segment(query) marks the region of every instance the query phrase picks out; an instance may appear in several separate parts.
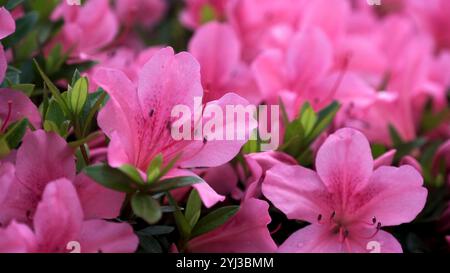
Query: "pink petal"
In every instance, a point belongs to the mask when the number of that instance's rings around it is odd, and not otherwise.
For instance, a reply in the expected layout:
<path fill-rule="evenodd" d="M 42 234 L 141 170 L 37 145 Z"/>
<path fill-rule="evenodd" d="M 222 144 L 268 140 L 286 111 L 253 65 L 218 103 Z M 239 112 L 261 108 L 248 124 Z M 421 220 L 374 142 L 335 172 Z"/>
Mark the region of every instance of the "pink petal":
<path fill-rule="evenodd" d="M 271 102 L 276 103 L 278 98 L 277 98 L 276 94 L 283 89 L 287 87 L 286 75 L 283 72 L 284 63 L 283 57 L 283 53 L 279 50 L 266 50 L 258 56 L 252 64 L 251 68 L 256 80 L 258 87 L 264 98 Z"/>
<path fill-rule="evenodd" d="M 121 206 L 125 198 L 125 194 L 105 188 L 94 181 L 84 174 L 79 174 L 75 179 L 74 184 L 77 190 L 80 202 L 82 204 L 84 215 L 84 219 L 99 219 L 97 218 L 111 219 L 117 217 L 120 213 Z"/>
<path fill-rule="evenodd" d="M 0 88 L 0 119 L 2 123 L 5 120 L 8 114 L 9 109 L 8 102 L 11 101 L 11 110 L 12 110 L 10 119 L 7 124 L 10 124 L 23 118 L 27 118 L 32 125 L 36 128 L 41 128 L 41 118 L 39 112 L 37 108 L 29 98 L 22 92 L 10 89 Z"/>
<path fill-rule="evenodd" d="M 364 135 L 358 131 L 353 129 L 345 128 L 337 131 L 328 137 L 324 144 L 319 149 L 316 159 L 316 170 L 321 179 L 330 191 L 344 199 L 349 197 L 352 192 L 363 187 L 368 180 L 373 170 L 373 161 L 369 143 Z"/>
<path fill-rule="evenodd" d="M 249 139 L 249 132 L 256 128 L 257 124 L 252 111 L 250 115 L 246 114 L 245 120 L 237 119 L 236 114 L 234 119 L 226 118 L 227 108 L 229 106 L 241 106 L 245 107 L 249 105 L 248 101 L 241 97 L 233 93 L 226 93 L 223 97 L 216 101 L 209 102 L 205 107 L 203 113 L 207 112 L 215 106 L 221 107 L 223 115 L 223 127 L 214 129 L 222 132 L 220 139 L 216 140 L 214 136 L 203 135 L 204 139 L 194 141 L 186 148 L 191 150 L 189 158 L 183 160 L 179 165 L 184 168 L 195 167 L 212 167 L 219 166 L 233 159 L 239 152 L 241 148 Z M 232 140 L 226 140 L 226 133 L 229 128 L 233 128 L 234 133 L 235 133 Z M 211 118 L 203 116 L 203 126 L 205 126 L 206 122 Z M 238 132 L 241 132 L 244 138 L 238 139 Z M 206 137 L 206 143 L 203 142 Z M 235 127 L 230 127 L 234 124 Z"/>
<path fill-rule="evenodd" d="M 137 248 L 139 241 L 130 225 L 126 223 L 114 223 L 101 220 L 91 220 L 83 222 L 82 226 L 81 233 L 78 239 L 81 249 L 80 249 L 82 253 L 95 253 L 99 252 L 110 253 L 127 253 L 134 252 Z"/>
<path fill-rule="evenodd" d="M 196 189 L 198 192 L 202 201 L 207 208 L 211 207 L 216 204 L 216 203 L 224 200 L 226 196 L 219 195 L 209 184 L 204 181 L 203 182 L 197 183 L 192 185 L 192 187 Z M 177 169 L 173 169 L 168 172 L 164 178 L 171 178 L 183 176 L 193 176 L 198 178 L 201 179 L 201 178 L 197 176 L 198 175 L 188 170 Z"/>
<path fill-rule="evenodd" d="M 231 26 L 223 23 L 211 22 L 198 28 L 189 43 L 189 52 L 197 59 L 200 64 L 201 68 L 202 85 L 207 92 L 209 92 L 204 95 L 210 98 L 206 101 L 217 99 L 222 95 L 220 91 L 230 79 L 233 71 L 238 66 L 240 59 L 240 44 L 238 39 Z"/>
<path fill-rule="evenodd" d="M 382 166 L 389 166 L 392 164 L 396 151 L 395 149 L 391 149 L 380 156 L 376 159 L 374 161 L 374 170 L 377 169 Z"/>
<path fill-rule="evenodd" d="M 295 232 L 287 239 L 283 243 L 278 249 L 278 252 L 283 253 L 336 253 L 343 252 L 343 245 L 329 230 L 330 227 L 316 224 L 312 224 Z"/>
<path fill-rule="evenodd" d="M 293 165 L 297 165 L 297 161 L 287 154 L 281 152 L 271 151 L 266 152 L 262 152 L 249 154 L 244 156 L 249 169 L 251 175 L 246 182 L 247 187 L 248 186 L 253 183 L 258 184 L 251 187 L 251 192 L 247 189 L 246 193 L 245 198 L 251 198 L 249 197 L 259 198 L 261 194 L 261 183 L 265 176 L 266 172 L 276 165 L 280 164 Z"/>
<path fill-rule="evenodd" d="M 100 127 L 111 139 L 113 147 L 108 147 L 108 161 L 113 166 L 119 166 L 128 163 L 135 163 L 138 151 L 136 151 L 135 143 L 138 142 L 138 136 L 134 133 L 139 130 L 139 122 L 143 119 L 140 105 L 138 101 L 136 87 L 127 77 L 124 73 L 118 70 L 106 69 L 101 68 L 94 75 L 95 82 L 104 89 L 111 97 L 107 104 L 103 107 L 98 116 L 98 122 Z"/>
<path fill-rule="evenodd" d="M 0 43 L 0 83 L 2 83 L 5 76 L 5 75 L 7 68 L 7 62 L 4 50 L 2 45 Z"/>
<path fill-rule="evenodd" d="M 331 67 L 333 59 L 332 47 L 325 34 L 319 28 L 311 28 L 298 33 L 294 38 L 286 54 L 287 64 L 288 78 L 294 85 L 292 89 L 297 92 L 301 92 L 315 84 L 328 72 Z M 308 55 L 304 53 L 308 51 Z"/>
<path fill-rule="evenodd" d="M 372 251 L 379 253 L 401 253 L 402 251 L 400 244 L 392 235 L 382 230 L 381 230 L 372 238 L 368 239 L 358 238 L 356 239 L 352 237 L 347 239 L 347 242 L 341 242 L 338 235 L 331 232 L 330 233 L 329 226 L 325 225 L 312 224 L 295 232 L 279 247 L 278 252 L 285 253 L 364 253 L 368 253 Z M 374 244 L 379 249 L 373 249 Z"/>
<path fill-rule="evenodd" d="M 233 192 L 237 188 L 238 178 L 236 172 L 231 164 L 227 163 L 220 166 L 207 169 L 205 174 L 202 177 L 218 194 L 223 195 L 227 195 Z"/>
<path fill-rule="evenodd" d="M 184 52 L 174 55 L 173 48 L 167 47 L 157 52 L 144 66 L 140 72 L 138 87 L 138 95 L 141 106 L 145 114 L 152 109 L 158 117 L 169 117 L 173 106 L 180 104 L 189 106 L 192 110 L 194 102 L 193 97 L 202 97 L 203 91 L 201 86 L 200 73 L 200 67 L 197 61 L 188 53 Z"/>
<path fill-rule="evenodd" d="M 0 162 L 0 205 L 6 196 L 9 190 L 10 186 L 13 181 L 15 177 L 15 169 L 14 165 L 8 162 L 4 163 Z"/>
<path fill-rule="evenodd" d="M 427 190 L 422 186 L 423 180 L 419 173 L 413 167 L 405 165 L 398 168 L 383 166 L 375 170 L 366 187 L 358 195 L 353 197 L 355 202 L 354 206 L 358 208 L 356 217 L 360 219 L 365 218 L 369 221 L 374 217 L 384 226 L 391 226 L 398 225 L 412 221 L 424 207 L 427 196 Z"/>
<path fill-rule="evenodd" d="M 14 220 L 5 228 L 0 230 L 0 253 L 22 253 L 31 252 L 35 250 L 36 244 L 36 240 L 34 235 L 31 229 L 26 225 L 18 223 Z"/>
<path fill-rule="evenodd" d="M 37 207 L 33 222 L 36 235 L 39 245 L 39 251 L 46 252 L 57 252 L 64 251 L 68 242 L 74 240 L 80 231 L 83 217 L 82 209 L 75 189 L 71 181 L 64 179 L 60 179 L 48 184 L 43 194 L 42 200 Z"/>
<path fill-rule="evenodd" d="M 37 205 L 45 188 L 49 182 L 61 178 L 65 178 L 72 180 L 75 176 L 75 164 L 72 151 L 65 141 L 65 140 L 55 133 L 47 133 L 42 130 L 38 130 L 31 133 L 27 133 L 23 139 L 22 144 L 18 150 L 16 161 L 16 177 L 11 185 L 7 196 L 2 205 L 3 210 L 0 213 L 0 222 L 4 224 L 8 222 L 12 219 L 28 222 L 33 215 Z"/>
<path fill-rule="evenodd" d="M 266 172 L 266 176 L 262 185 L 262 192 L 275 206 L 288 216 L 289 219 L 296 219 L 308 221 L 312 223 L 317 222 L 319 214 L 326 215 L 330 215 L 332 210 L 328 205 L 329 195 L 325 186 L 322 182 L 319 177 L 314 171 L 298 166 L 291 166 L 283 164 L 279 164 Z"/>
<path fill-rule="evenodd" d="M 247 253 L 251 252 L 256 253 L 275 252 L 276 246 L 270 235 L 267 226 L 271 220 L 268 211 L 269 205 L 264 201 L 256 199 L 248 199 L 242 204 L 238 212 L 224 224 L 212 231 L 194 238 L 188 242 L 188 251 L 206 253 L 214 252 L 231 253 Z"/>
<path fill-rule="evenodd" d="M 3 7 L 0 7 L 0 39 L 2 39 L 9 35 L 15 31 L 15 22 L 13 18 L 7 9 Z"/>

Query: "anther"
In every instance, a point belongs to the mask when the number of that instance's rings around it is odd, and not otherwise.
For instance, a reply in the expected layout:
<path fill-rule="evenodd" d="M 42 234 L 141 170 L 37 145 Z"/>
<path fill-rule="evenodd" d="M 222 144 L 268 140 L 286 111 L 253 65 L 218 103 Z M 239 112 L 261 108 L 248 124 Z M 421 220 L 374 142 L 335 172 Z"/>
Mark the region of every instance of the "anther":
<path fill-rule="evenodd" d="M 330 219 L 334 219 L 335 215 L 336 217 L 336 213 L 337 212 L 333 211 L 330 217 Z"/>

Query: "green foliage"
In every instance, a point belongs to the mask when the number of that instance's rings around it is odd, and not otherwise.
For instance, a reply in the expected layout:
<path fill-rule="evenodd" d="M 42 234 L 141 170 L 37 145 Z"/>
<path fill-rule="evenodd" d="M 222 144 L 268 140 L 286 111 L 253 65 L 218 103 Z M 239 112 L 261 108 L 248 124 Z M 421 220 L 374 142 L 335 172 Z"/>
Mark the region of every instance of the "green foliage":
<path fill-rule="evenodd" d="M 340 107 L 337 102 L 334 102 L 329 105 L 317 113 L 313 109 L 309 103 L 305 103 L 302 107 L 299 116 L 292 121 L 287 123 L 284 138 L 284 144 L 279 149 L 279 150 L 287 153 L 296 158 L 299 163 L 307 165 L 311 163 L 311 153 L 310 146 L 321 133 L 324 132 L 331 123 L 333 119 Z M 283 119 L 287 121 L 287 116 L 283 103 L 282 105 Z"/>

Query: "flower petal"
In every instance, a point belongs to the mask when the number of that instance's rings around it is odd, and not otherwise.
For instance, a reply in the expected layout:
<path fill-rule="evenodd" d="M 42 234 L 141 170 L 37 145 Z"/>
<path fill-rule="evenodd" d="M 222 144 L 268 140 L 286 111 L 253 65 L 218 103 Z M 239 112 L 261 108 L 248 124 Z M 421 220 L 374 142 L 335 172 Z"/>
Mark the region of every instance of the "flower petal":
<path fill-rule="evenodd" d="M 80 237 L 79 235 L 78 241 L 80 244 L 80 251 L 83 253 L 95 253 L 99 252 L 110 253 L 129 253 L 134 252 L 137 248 L 139 241 L 132 228 L 128 223 L 114 223 L 101 220 L 91 220 L 83 222 Z"/>
<path fill-rule="evenodd" d="M 329 195 L 325 186 L 314 171 L 298 166 L 291 166 L 283 164 L 279 164 L 266 172 L 266 176 L 262 185 L 262 192 L 275 206 L 286 214 L 289 219 L 296 219 L 308 221 L 312 223 L 317 222 L 319 214 L 326 215 L 330 215 L 332 211 L 328 204 Z"/>
<path fill-rule="evenodd" d="M 369 143 L 364 135 L 358 131 L 353 129 L 345 128 L 337 131 L 328 137 L 322 146 L 319 148 L 316 159 L 316 170 L 321 179 L 328 188 L 330 192 L 334 193 L 342 202 L 346 202 L 345 199 L 350 197 L 352 192 L 363 187 L 368 180 L 373 170 L 373 161 Z"/>
<path fill-rule="evenodd" d="M 404 165 L 398 168 L 383 166 L 375 170 L 367 186 L 354 197 L 352 202 L 354 207 L 359 209 L 355 215 L 358 219 L 366 218 L 369 222 L 374 216 L 384 226 L 391 226 L 398 225 L 412 221 L 424 207 L 427 196 L 427 190 L 422 186 L 423 180 L 420 174 L 412 167 L 408 165 Z"/>
<path fill-rule="evenodd" d="M 204 253 L 208 252 L 245 253 L 251 252 L 256 253 L 275 252 L 276 246 L 268 231 L 267 226 L 271 220 L 268 211 L 269 205 L 264 201 L 256 199 L 248 199 L 242 204 L 238 212 L 233 216 L 223 225 L 212 231 L 199 236 L 189 241 L 188 246 L 188 251 Z"/>
<path fill-rule="evenodd" d="M 33 220 L 35 233 L 39 246 L 39 252 L 60 252 L 65 250 L 67 243 L 75 239 L 80 231 L 83 218 L 83 212 L 75 189 L 71 181 L 63 178 L 49 183 L 45 189 L 43 195 L 42 200 L 37 207 L 35 215 Z"/>
<path fill-rule="evenodd" d="M 121 206 L 125 198 L 125 194 L 108 189 L 98 184 L 84 174 L 79 174 L 75 179 L 74 184 L 77 190 L 80 202 L 82 204 L 84 215 L 84 219 L 99 219 L 97 218 L 111 219 L 117 217 L 120 213 Z"/>

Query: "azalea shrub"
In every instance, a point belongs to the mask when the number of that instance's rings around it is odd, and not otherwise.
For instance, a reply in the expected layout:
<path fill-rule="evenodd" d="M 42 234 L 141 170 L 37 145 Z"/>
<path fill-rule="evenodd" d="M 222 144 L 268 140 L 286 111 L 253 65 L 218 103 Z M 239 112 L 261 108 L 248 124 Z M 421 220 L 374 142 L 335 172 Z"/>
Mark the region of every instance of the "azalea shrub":
<path fill-rule="evenodd" d="M 0 0 L 0 252 L 84 252 L 205 253 L 406 252 L 448 252 L 450 243 L 450 37 L 450 0 L 334 0 Z"/>

